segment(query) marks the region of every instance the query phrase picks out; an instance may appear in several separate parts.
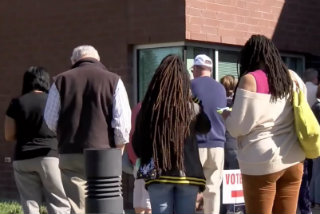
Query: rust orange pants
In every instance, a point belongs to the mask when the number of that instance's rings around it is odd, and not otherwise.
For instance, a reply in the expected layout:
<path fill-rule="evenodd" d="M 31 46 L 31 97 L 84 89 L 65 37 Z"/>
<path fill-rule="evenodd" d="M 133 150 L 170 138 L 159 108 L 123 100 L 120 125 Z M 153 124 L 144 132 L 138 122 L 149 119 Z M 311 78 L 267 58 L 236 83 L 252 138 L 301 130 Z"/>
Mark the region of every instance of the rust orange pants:
<path fill-rule="evenodd" d="M 281 171 L 275 173 L 264 175 L 254 176 L 256 175 L 248 175 L 242 174 L 242 178 L 245 202 L 246 210 L 246 214 L 296 214 L 297 205 L 300 186 L 302 178 L 303 170 L 303 165 L 304 164 L 300 163 L 295 165 Z"/>

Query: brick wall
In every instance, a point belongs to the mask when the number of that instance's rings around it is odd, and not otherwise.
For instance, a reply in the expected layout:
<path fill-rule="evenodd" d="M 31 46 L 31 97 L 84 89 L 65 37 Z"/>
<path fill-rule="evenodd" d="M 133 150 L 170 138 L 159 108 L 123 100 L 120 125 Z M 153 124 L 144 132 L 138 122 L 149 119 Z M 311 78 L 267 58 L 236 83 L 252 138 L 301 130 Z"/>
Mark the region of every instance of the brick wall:
<path fill-rule="evenodd" d="M 273 38 L 281 49 L 290 51 L 295 52 L 300 52 L 320 56 L 320 27 L 320 12 L 319 14 L 320 6 L 320 1 L 316 0 L 306 0 L 302 1 L 298 0 L 291 0 L 287 2 L 286 0 L 273 35 Z"/>
<path fill-rule="evenodd" d="M 282 0 L 186 0 L 186 40 L 193 40 L 236 45 L 243 45 L 248 38 L 253 34 L 263 34 L 273 39 L 278 47 L 283 51 L 290 51 L 316 54 L 320 56 L 320 43 L 318 38 L 320 37 L 320 30 L 318 27 L 320 23 L 320 16 L 319 12 L 320 6 L 320 2 L 316 0 L 307 0 L 303 1 L 297 0 L 292 0 L 288 1 Z"/>
<path fill-rule="evenodd" d="M 31 65 L 44 65 L 53 76 L 70 68 L 70 55 L 73 48 L 81 44 L 91 44 L 97 48 L 101 56 L 101 61 L 112 71 L 121 75 L 127 89 L 132 106 L 133 104 L 133 46 L 139 44 L 174 42 L 187 40 L 234 45 L 243 45 L 252 33 L 260 33 L 274 38 L 278 46 L 284 50 L 309 53 L 320 56 L 319 37 L 319 0 L 313 0 L 210 0 L 127 0 L 107 1 L 103 0 L 77 1 L 64 0 L 52 1 L 40 1 L 34 0 L 22 1 L 2 0 L 0 6 L 0 106 L 0 199 L 11 199 L 17 197 L 12 175 L 11 163 L 4 163 L 5 157 L 12 157 L 14 144 L 4 144 L 3 131 L 3 122 L 5 111 L 11 98 L 18 95 L 21 90 L 21 80 L 25 69 Z M 132 199 L 132 178 L 126 177 L 124 181 L 124 191 L 127 199 Z M 126 200 L 126 207 L 130 206 L 130 202 Z"/>
<path fill-rule="evenodd" d="M 46 67 L 52 76 L 67 70 L 70 66 L 70 57 L 73 47 L 82 44 L 90 44 L 96 47 L 100 54 L 102 62 L 112 71 L 120 75 L 124 81 L 132 106 L 133 88 L 133 45 L 140 44 L 183 41 L 185 34 L 185 24 L 184 19 L 185 5 L 183 0 L 127 0 L 107 1 L 101 0 L 79 1 L 62 0 L 58 1 L 40 1 L 34 0 L 20 1 L 2 0 L 0 6 L 0 71 L 1 75 L 0 82 L 0 183 L 0 199 L 10 199 L 17 198 L 12 173 L 11 163 L 4 163 L 5 157 L 13 157 L 13 144 L 4 143 L 3 126 L 5 111 L 11 98 L 19 95 L 21 90 L 22 76 L 26 68 L 32 65 L 41 65 Z M 126 198 L 132 199 L 132 178 L 127 176 L 124 180 L 124 190 Z M 126 201 L 126 207 L 130 206 L 130 202 Z"/>

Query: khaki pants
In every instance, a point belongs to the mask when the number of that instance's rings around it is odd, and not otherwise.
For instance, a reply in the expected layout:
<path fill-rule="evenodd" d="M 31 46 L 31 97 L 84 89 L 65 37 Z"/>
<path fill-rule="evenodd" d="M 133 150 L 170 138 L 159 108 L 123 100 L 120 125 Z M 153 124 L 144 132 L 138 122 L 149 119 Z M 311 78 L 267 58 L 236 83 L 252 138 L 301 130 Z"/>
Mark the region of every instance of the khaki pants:
<path fill-rule="evenodd" d="M 21 204 L 23 209 L 24 214 L 39 214 L 40 208 L 41 203 L 42 205 L 42 194 L 44 193 L 45 198 L 47 203 L 47 209 L 49 214 L 70 214 L 70 205 L 68 201 L 62 184 L 60 171 L 59 166 L 59 159 L 54 157 L 39 157 L 30 159 L 14 161 L 13 164 L 15 181 L 20 195 L 21 200 Z"/>
<path fill-rule="evenodd" d="M 247 214 L 295 214 L 296 212 L 299 192 L 303 171 L 303 164 L 299 163 L 282 171 L 270 174 L 264 175 L 259 176 L 247 175 L 242 174 L 242 178 L 245 201 L 246 211 Z"/>
<path fill-rule="evenodd" d="M 59 164 L 61 171 L 63 184 L 66 194 L 71 205 L 71 209 L 72 213 L 81 214 L 85 214 L 85 195 L 86 191 L 85 189 L 86 185 L 85 172 L 84 154 L 60 154 L 60 164 Z"/>
<path fill-rule="evenodd" d="M 203 167 L 204 173 L 206 180 L 206 188 L 203 194 L 204 206 L 203 204 L 204 214 L 220 214 L 220 188 L 222 181 L 222 175 L 224 164 L 224 148 L 218 147 L 216 148 L 199 148 L 199 154 L 201 163 Z"/>

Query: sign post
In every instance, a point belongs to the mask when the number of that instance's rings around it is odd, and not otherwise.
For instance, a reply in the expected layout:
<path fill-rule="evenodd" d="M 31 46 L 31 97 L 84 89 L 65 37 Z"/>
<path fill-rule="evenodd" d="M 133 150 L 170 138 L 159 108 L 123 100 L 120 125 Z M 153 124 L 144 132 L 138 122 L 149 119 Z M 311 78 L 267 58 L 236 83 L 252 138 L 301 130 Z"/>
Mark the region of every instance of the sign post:
<path fill-rule="evenodd" d="M 239 204 L 239 203 L 243 204 L 244 202 L 243 190 L 242 185 L 242 180 L 241 173 L 239 169 L 235 170 L 223 170 L 223 204 Z"/>

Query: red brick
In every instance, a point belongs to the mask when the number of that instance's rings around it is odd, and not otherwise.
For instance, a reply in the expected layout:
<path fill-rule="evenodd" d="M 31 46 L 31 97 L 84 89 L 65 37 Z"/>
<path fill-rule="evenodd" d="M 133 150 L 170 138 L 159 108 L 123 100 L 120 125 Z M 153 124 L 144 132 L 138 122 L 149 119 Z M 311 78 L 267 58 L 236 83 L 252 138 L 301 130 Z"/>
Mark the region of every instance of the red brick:
<path fill-rule="evenodd" d="M 234 13 L 237 15 L 246 17 L 250 16 L 251 11 L 245 8 L 236 8 Z"/>
<path fill-rule="evenodd" d="M 237 24 L 237 23 L 234 22 L 220 21 L 219 26 L 221 29 L 234 29 Z"/>
<path fill-rule="evenodd" d="M 245 23 L 251 25 L 258 25 L 260 20 L 260 19 L 253 17 L 246 17 L 245 19 Z"/>
<path fill-rule="evenodd" d="M 189 6 L 187 7 L 186 8 L 186 14 L 192 16 L 200 16 L 198 17 L 202 16 L 203 13 L 205 13 L 203 9 L 195 8 Z"/>
<path fill-rule="evenodd" d="M 186 0 L 186 6 L 194 8 L 203 9 L 205 8 L 206 4 L 206 2 L 205 1 L 195 0 Z"/>
<path fill-rule="evenodd" d="M 251 18 L 252 17 L 259 19 L 262 17 L 262 13 L 263 13 L 261 10 L 257 11 L 248 10 L 251 11 L 249 13 Z"/>
<path fill-rule="evenodd" d="M 283 8 L 283 7 L 285 3 L 285 1 L 283 0 L 277 0 L 273 1 L 272 5 L 271 3 L 272 7 L 279 8 Z"/>
<path fill-rule="evenodd" d="M 191 38 L 190 31 L 186 31 L 186 40 L 191 40 Z"/>
<path fill-rule="evenodd" d="M 236 41 L 236 37 L 232 36 L 221 36 L 221 42 L 227 44 L 236 44 L 237 40 Z"/>
<path fill-rule="evenodd" d="M 218 34 L 218 27 L 214 27 L 206 25 L 205 24 L 202 28 L 201 32 L 206 32 L 207 34 L 216 35 Z"/>
<path fill-rule="evenodd" d="M 205 19 L 201 17 L 192 16 L 188 16 L 188 22 L 189 24 L 202 25 L 204 24 L 204 21 Z"/>
<path fill-rule="evenodd" d="M 202 33 L 200 33 L 190 32 L 190 39 L 198 41 L 206 41 L 206 34 Z"/>
<path fill-rule="evenodd" d="M 203 17 L 213 19 L 217 19 L 217 14 L 218 12 L 217 11 L 209 10 L 205 10 L 203 13 Z"/>
<path fill-rule="evenodd" d="M 214 26 L 218 27 L 217 26 L 219 25 L 220 21 L 216 19 L 213 19 L 205 18 L 205 23 L 204 21 L 205 25 Z"/>
<path fill-rule="evenodd" d="M 232 0 L 215 0 L 215 4 L 216 3 L 224 5 L 230 5 L 231 1 Z"/>
<path fill-rule="evenodd" d="M 233 13 L 218 12 L 217 15 L 217 19 L 223 21 L 236 22 L 236 15 L 232 14 Z"/>
<path fill-rule="evenodd" d="M 236 22 L 239 23 L 245 23 L 245 16 L 241 16 L 237 15 L 236 18 Z"/>
<path fill-rule="evenodd" d="M 1 47 L 0 110 L 0 121 L 3 121 L 6 109 L 11 98 L 20 94 L 22 77 L 25 69 L 31 65 L 43 65 L 48 68 L 51 75 L 55 75 L 69 68 L 71 51 L 77 45 L 85 43 L 95 45 L 101 56 L 101 60 L 111 70 L 121 75 L 125 83 L 132 105 L 133 99 L 133 79 L 132 54 L 133 46 L 138 44 L 163 43 L 182 41 L 198 41 L 232 45 L 243 45 L 252 33 L 260 33 L 274 39 L 277 45 L 281 50 L 320 55 L 320 45 L 318 40 L 320 33 L 319 0 L 311 0 L 307 1 L 297 0 L 176 0 L 149 1 L 143 0 L 127 1 L 123 0 L 113 1 L 94 0 L 74 2 L 69 0 L 59 2 L 30 0 L 28 2 L 22 1 L 3 0 L 0 5 L 1 16 L 0 35 Z M 15 187 L 12 177 L 11 164 L 0 164 L 0 169 L 3 175 L 0 179 L 0 198 L 7 197 L 14 197 L 16 192 L 4 193 L 2 187 L 6 185 L 11 192 Z M 3 123 L 0 123 L 0 162 L 7 156 L 13 155 L 13 144 L 3 144 Z"/>
<path fill-rule="evenodd" d="M 187 26 L 190 32 L 199 32 L 197 33 L 201 32 L 202 27 L 200 26 L 202 25 L 196 24 L 188 24 L 188 26 Z"/>
<path fill-rule="evenodd" d="M 246 1 L 244 0 L 238 0 L 236 4 L 237 7 L 240 8 L 244 8 L 242 9 L 246 8 Z"/>
<path fill-rule="evenodd" d="M 222 12 L 226 13 L 233 14 L 236 8 L 235 6 L 229 5 L 225 5 L 209 2 L 207 2 L 206 7 L 207 10 L 214 12 Z"/>
<path fill-rule="evenodd" d="M 205 41 L 216 43 L 221 43 L 222 41 L 221 40 L 221 36 L 217 35 L 207 34 L 207 40 Z"/>
<path fill-rule="evenodd" d="M 235 24 L 234 28 L 235 30 L 244 31 L 249 31 L 249 27 L 250 25 L 239 23 L 237 24 Z"/>

